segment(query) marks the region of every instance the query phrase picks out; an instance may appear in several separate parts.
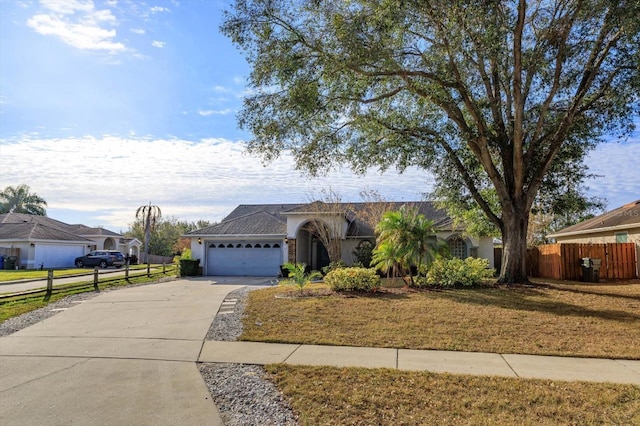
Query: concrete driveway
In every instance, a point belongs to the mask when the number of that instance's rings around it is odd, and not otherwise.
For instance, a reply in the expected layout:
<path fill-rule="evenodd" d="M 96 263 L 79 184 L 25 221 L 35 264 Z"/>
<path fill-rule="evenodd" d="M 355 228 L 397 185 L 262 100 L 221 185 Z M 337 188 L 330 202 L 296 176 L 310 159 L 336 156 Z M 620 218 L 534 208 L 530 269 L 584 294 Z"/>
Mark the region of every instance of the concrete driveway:
<path fill-rule="evenodd" d="M 223 300 L 228 293 L 246 284 L 254 285 L 267 282 L 265 278 L 206 278 L 188 279 L 123 289 L 104 293 L 32 326 L 0 339 L 0 422 L 3 426 L 16 425 L 189 425 L 221 425 L 222 421 L 196 365 L 207 332 Z"/>

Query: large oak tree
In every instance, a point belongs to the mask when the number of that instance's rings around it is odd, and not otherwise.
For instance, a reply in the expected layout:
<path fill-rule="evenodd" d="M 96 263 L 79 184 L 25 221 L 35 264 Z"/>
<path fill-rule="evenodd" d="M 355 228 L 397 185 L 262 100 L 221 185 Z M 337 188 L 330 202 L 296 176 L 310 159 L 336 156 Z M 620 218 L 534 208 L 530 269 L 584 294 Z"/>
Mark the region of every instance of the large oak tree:
<path fill-rule="evenodd" d="M 461 192 L 472 198 L 502 233 L 504 247 L 500 280 L 509 283 L 526 281 L 526 235 L 531 207 L 545 181 L 564 165 L 557 159 L 570 158 L 577 170 L 583 170 L 582 155 L 606 133 L 628 131 L 638 110 L 640 1 L 578 0 L 499 1 L 351 0 L 236 0 L 233 9 L 227 12 L 221 30 L 245 51 L 252 68 L 250 79 L 252 94 L 246 98 L 238 123 L 253 134 L 248 149 L 270 162 L 287 149 L 293 153 L 300 169 L 314 174 L 346 161 L 359 173 L 373 166 L 381 168 L 419 166 L 434 173 L 441 188 L 458 197 Z M 482 194 L 497 193 L 497 209 Z"/>

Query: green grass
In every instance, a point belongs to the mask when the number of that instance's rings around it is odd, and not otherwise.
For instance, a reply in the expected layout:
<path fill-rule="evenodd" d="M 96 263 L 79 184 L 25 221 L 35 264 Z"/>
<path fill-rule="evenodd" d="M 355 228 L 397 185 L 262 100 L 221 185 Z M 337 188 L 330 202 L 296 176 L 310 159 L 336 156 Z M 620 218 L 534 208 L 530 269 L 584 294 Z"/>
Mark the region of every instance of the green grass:
<path fill-rule="evenodd" d="M 19 280 L 34 279 L 46 279 L 48 276 L 48 270 L 6 270 L 0 269 L 0 282 L 14 281 Z M 94 268 L 59 268 L 57 269 L 53 269 L 54 277 L 55 278 L 86 274 L 92 272 Z M 137 265 L 131 265 L 129 269 L 132 271 L 146 269 L 146 264 L 141 264 Z M 124 268 L 115 269 L 110 267 L 107 271 L 124 271 Z M 152 268 L 161 268 L 163 265 L 151 265 Z M 171 265 L 167 265 L 168 269 Z"/>
<path fill-rule="evenodd" d="M 294 366 L 279 364 L 266 366 L 268 374 L 285 396 L 302 425 L 606 425 L 640 425 L 640 386 L 519 379 L 493 377 L 482 377 L 377 369 Z"/>
<path fill-rule="evenodd" d="M 68 296 L 75 294 L 94 291 L 93 283 L 92 279 L 84 282 L 84 286 L 80 287 L 81 283 L 75 283 L 57 287 L 48 301 L 44 301 L 44 293 L 39 293 L 35 295 L 21 296 L 12 297 L 4 299 L 0 299 L 0 322 L 4 321 L 8 319 L 46 306 L 49 304 Z M 160 279 L 166 277 L 176 276 L 176 267 L 167 267 L 167 274 L 162 274 L 162 272 L 152 272 L 150 277 L 145 274 L 130 277 L 129 282 L 123 278 L 107 280 L 100 282 L 98 286 L 101 290 L 112 288 L 156 282 Z M 144 268 L 136 268 L 139 270 Z"/>

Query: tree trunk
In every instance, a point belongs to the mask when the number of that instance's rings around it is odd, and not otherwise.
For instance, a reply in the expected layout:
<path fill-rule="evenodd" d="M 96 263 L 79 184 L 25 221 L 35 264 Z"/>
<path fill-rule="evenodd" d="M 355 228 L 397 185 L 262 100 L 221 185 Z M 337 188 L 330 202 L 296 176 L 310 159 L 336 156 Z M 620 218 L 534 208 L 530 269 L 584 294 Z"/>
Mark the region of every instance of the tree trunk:
<path fill-rule="evenodd" d="M 342 259 L 342 255 L 341 242 L 339 238 L 332 238 L 329 242 L 328 246 L 324 246 L 327 248 L 327 252 L 329 257 L 329 261 L 333 263 L 338 262 Z"/>
<path fill-rule="evenodd" d="M 514 206 L 512 209 L 503 209 L 503 220 L 502 239 L 503 243 L 502 260 L 499 282 L 507 284 L 522 283 L 528 283 L 526 264 L 527 252 L 527 238 L 529 209 L 522 207 L 518 208 Z"/>

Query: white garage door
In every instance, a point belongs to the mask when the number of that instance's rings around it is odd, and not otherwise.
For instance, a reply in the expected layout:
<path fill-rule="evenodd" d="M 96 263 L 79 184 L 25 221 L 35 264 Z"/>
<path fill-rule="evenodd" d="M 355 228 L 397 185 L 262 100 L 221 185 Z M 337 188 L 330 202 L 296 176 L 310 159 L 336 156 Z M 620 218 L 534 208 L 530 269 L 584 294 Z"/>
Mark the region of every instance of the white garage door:
<path fill-rule="evenodd" d="M 84 255 L 84 245 L 50 245 L 36 244 L 34 268 L 39 269 L 42 264 L 44 268 L 74 267 L 74 262 L 75 258 Z"/>
<path fill-rule="evenodd" d="M 208 247 L 207 260 L 207 275 L 224 276 L 277 276 L 280 272 L 280 266 L 282 263 L 282 249 L 280 243 L 276 241 L 258 242 L 239 242 L 224 242 L 210 243 Z"/>

